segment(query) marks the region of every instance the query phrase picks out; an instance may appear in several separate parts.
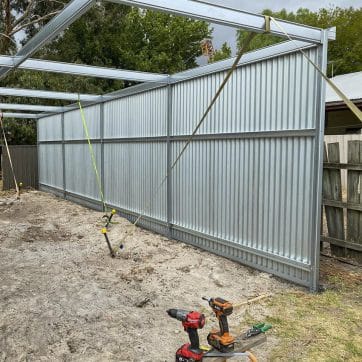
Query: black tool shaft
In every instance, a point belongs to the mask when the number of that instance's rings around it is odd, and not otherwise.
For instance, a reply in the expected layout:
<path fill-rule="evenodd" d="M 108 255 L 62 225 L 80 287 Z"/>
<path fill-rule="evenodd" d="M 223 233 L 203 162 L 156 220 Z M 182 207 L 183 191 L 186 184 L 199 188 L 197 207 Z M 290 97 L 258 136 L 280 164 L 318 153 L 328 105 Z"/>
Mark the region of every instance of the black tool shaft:
<path fill-rule="evenodd" d="M 114 258 L 115 256 L 114 252 L 111 246 L 107 233 L 104 233 L 105 239 L 110 252 L 111 257 Z"/>
<path fill-rule="evenodd" d="M 197 329 L 191 328 L 187 328 L 187 332 L 189 336 L 191 346 L 190 347 L 191 350 L 197 353 L 199 353 L 200 349 L 199 342 L 199 338 L 198 334 Z"/>

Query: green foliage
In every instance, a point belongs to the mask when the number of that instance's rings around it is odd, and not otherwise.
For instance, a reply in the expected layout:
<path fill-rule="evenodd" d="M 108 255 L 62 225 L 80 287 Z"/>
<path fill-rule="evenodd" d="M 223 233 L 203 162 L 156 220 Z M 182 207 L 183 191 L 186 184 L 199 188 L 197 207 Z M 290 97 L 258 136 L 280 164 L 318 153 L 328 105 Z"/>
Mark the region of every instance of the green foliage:
<path fill-rule="evenodd" d="M 337 27 L 337 39 L 329 44 L 328 58 L 330 63 L 328 67 L 328 75 L 332 75 L 332 63 L 334 75 L 360 71 L 362 70 L 362 8 L 357 9 L 351 8 L 344 9 L 337 7 L 335 8 L 321 9 L 317 12 L 312 12 L 308 9 L 300 8 L 296 13 L 288 12 L 284 9 L 278 12 L 273 12 L 270 10 L 264 10 L 263 14 L 272 16 L 277 19 L 282 19 L 321 28 Z M 265 34 L 258 34 L 253 40 L 250 46 L 250 50 L 272 45 L 285 39 Z M 245 31 L 238 31 L 238 47 L 240 48 L 247 34 Z"/>
<path fill-rule="evenodd" d="M 3 119 L 4 128 L 5 132 L 8 143 L 13 145 L 17 145 L 28 144 L 26 145 L 36 144 L 36 121 L 28 119 L 23 120 L 19 120 Z"/>
<path fill-rule="evenodd" d="M 230 45 L 229 47 L 226 41 L 219 50 L 215 51 L 214 55 L 209 59 L 209 63 L 211 63 L 226 59 L 230 57 L 232 52 Z"/>
<path fill-rule="evenodd" d="M 196 59 L 201 53 L 200 43 L 202 39 L 209 36 L 210 32 L 206 23 L 152 11 L 143 11 L 115 4 L 103 3 L 96 6 L 74 24 L 60 37 L 48 47 L 43 55 L 50 59 L 114 67 L 127 69 L 161 73 L 173 73 L 197 66 Z"/>
<path fill-rule="evenodd" d="M 74 23 L 51 43 L 38 52 L 34 57 L 67 62 L 159 73 L 173 73 L 197 66 L 196 59 L 201 53 L 200 43 L 202 39 L 209 37 L 211 32 L 207 23 L 161 13 L 136 9 L 106 2 L 97 2 L 89 11 Z M 16 70 L 6 78 L 6 86 L 34 89 L 48 89 L 59 91 L 101 94 L 118 90 L 133 83 L 128 82 L 39 72 Z M 63 7 L 65 0 L 59 1 L 39 1 L 32 11 L 41 17 Z M 19 103 L 54 105 L 64 105 L 68 102 L 52 100 L 41 100 L 10 97 L 0 97 L 0 101 Z M 39 25 L 45 25 L 47 18 L 37 24 L 33 24 L 25 29 L 27 37 L 24 42 L 38 31 Z M 29 1 L 19 0 L 12 3 L 17 13 L 23 14 Z M 19 129 L 19 137 L 27 133 L 28 127 Z M 11 142 L 18 141 L 12 132 Z M 33 127 L 33 138 L 35 141 L 35 128 Z"/>

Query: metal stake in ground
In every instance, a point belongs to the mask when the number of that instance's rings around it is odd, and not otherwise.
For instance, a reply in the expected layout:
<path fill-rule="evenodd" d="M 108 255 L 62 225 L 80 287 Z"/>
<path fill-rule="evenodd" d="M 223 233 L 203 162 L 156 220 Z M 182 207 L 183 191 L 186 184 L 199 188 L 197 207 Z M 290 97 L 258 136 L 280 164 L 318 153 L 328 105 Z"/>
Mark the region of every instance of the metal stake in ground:
<path fill-rule="evenodd" d="M 104 236 L 108 247 L 110 252 L 111 257 L 114 258 L 115 256 L 115 254 L 112 248 L 107 234 L 107 230 L 108 229 L 104 228 L 103 227 L 101 231 Z"/>

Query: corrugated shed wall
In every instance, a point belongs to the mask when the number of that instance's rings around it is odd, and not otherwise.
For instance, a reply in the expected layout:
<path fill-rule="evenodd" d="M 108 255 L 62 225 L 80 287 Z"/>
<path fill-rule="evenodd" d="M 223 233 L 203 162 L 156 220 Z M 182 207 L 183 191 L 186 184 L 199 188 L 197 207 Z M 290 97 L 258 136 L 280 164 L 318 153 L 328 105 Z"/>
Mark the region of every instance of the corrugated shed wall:
<path fill-rule="evenodd" d="M 301 284 L 310 286 L 312 282 L 316 197 L 315 182 L 318 170 L 315 161 L 315 153 L 318 148 L 319 100 L 320 78 L 299 52 L 284 55 L 244 65 L 237 69 L 194 139 L 173 171 L 168 181 L 154 194 L 217 90 L 226 73 L 220 72 L 181 82 L 85 108 L 86 118 L 94 144 L 98 167 L 102 175 L 106 201 L 134 219 L 140 212 L 146 216 L 143 225 L 176 238 L 254 267 L 270 272 Z M 100 200 L 87 145 L 84 140 L 79 111 L 64 113 L 65 145 L 40 142 L 41 184 L 61 189 L 62 182 L 56 184 L 53 174 L 62 170 L 54 170 L 54 162 L 61 166 L 59 155 L 64 148 L 65 181 L 63 186 L 72 196 L 77 195 L 83 200 Z M 56 140 L 62 125 L 58 115 L 39 121 L 39 140 Z M 315 47 L 305 50 L 314 62 L 319 62 L 319 49 Z M 54 130 L 48 125 L 52 122 L 56 125 Z"/>

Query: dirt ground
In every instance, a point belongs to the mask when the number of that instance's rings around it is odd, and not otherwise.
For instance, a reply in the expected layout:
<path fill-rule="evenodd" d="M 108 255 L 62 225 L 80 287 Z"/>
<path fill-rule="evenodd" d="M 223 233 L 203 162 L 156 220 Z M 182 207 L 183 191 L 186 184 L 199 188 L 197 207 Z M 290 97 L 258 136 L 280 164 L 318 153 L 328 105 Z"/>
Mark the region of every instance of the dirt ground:
<path fill-rule="evenodd" d="M 265 273 L 261 273 L 228 260 L 139 228 L 135 230 L 128 221 L 116 216 L 109 235 L 115 249 L 126 235 L 125 247 L 114 260 L 109 257 L 104 239 L 100 231 L 102 214 L 39 191 L 23 193 L 21 200 L 12 202 L 13 193 L 1 193 L 0 198 L 0 361 L 134 361 L 171 362 L 178 347 L 188 339 L 179 322 L 167 316 L 166 310 L 173 307 L 203 311 L 209 316 L 208 310 L 201 296 L 220 296 L 237 303 L 268 293 L 271 297 L 253 305 L 237 308 L 229 320 L 232 332 L 238 334 L 256 321 L 271 321 L 275 327 L 268 333 L 268 342 L 254 351 L 260 361 L 275 360 L 295 360 L 284 356 L 285 350 L 292 350 L 296 344 L 294 338 L 300 340 L 298 333 L 285 335 L 287 319 L 283 319 L 285 308 L 289 308 L 295 295 L 301 304 L 313 297 L 306 291 Z M 209 317 L 206 326 L 200 333 L 201 342 L 206 345 L 206 336 L 211 327 L 217 326 L 215 318 Z M 344 355 L 359 361 L 358 341 L 353 339 L 355 349 L 352 355 L 343 341 Z M 308 348 L 316 347 L 314 341 L 295 351 L 297 360 L 302 355 L 308 360 Z M 361 281 L 359 271 L 354 269 L 346 271 L 354 276 L 357 284 L 352 286 L 354 291 Z M 360 313 L 350 314 L 353 329 L 360 324 Z M 357 292 L 348 304 L 350 308 L 357 307 L 360 300 Z M 324 277 L 327 281 L 334 269 L 333 265 Z M 299 319 L 296 315 L 287 315 L 291 319 Z M 359 335 L 348 336 L 348 342 Z M 309 333 L 300 328 L 300 334 Z M 326 266 L 334 261 L 328 260 Z"/>

